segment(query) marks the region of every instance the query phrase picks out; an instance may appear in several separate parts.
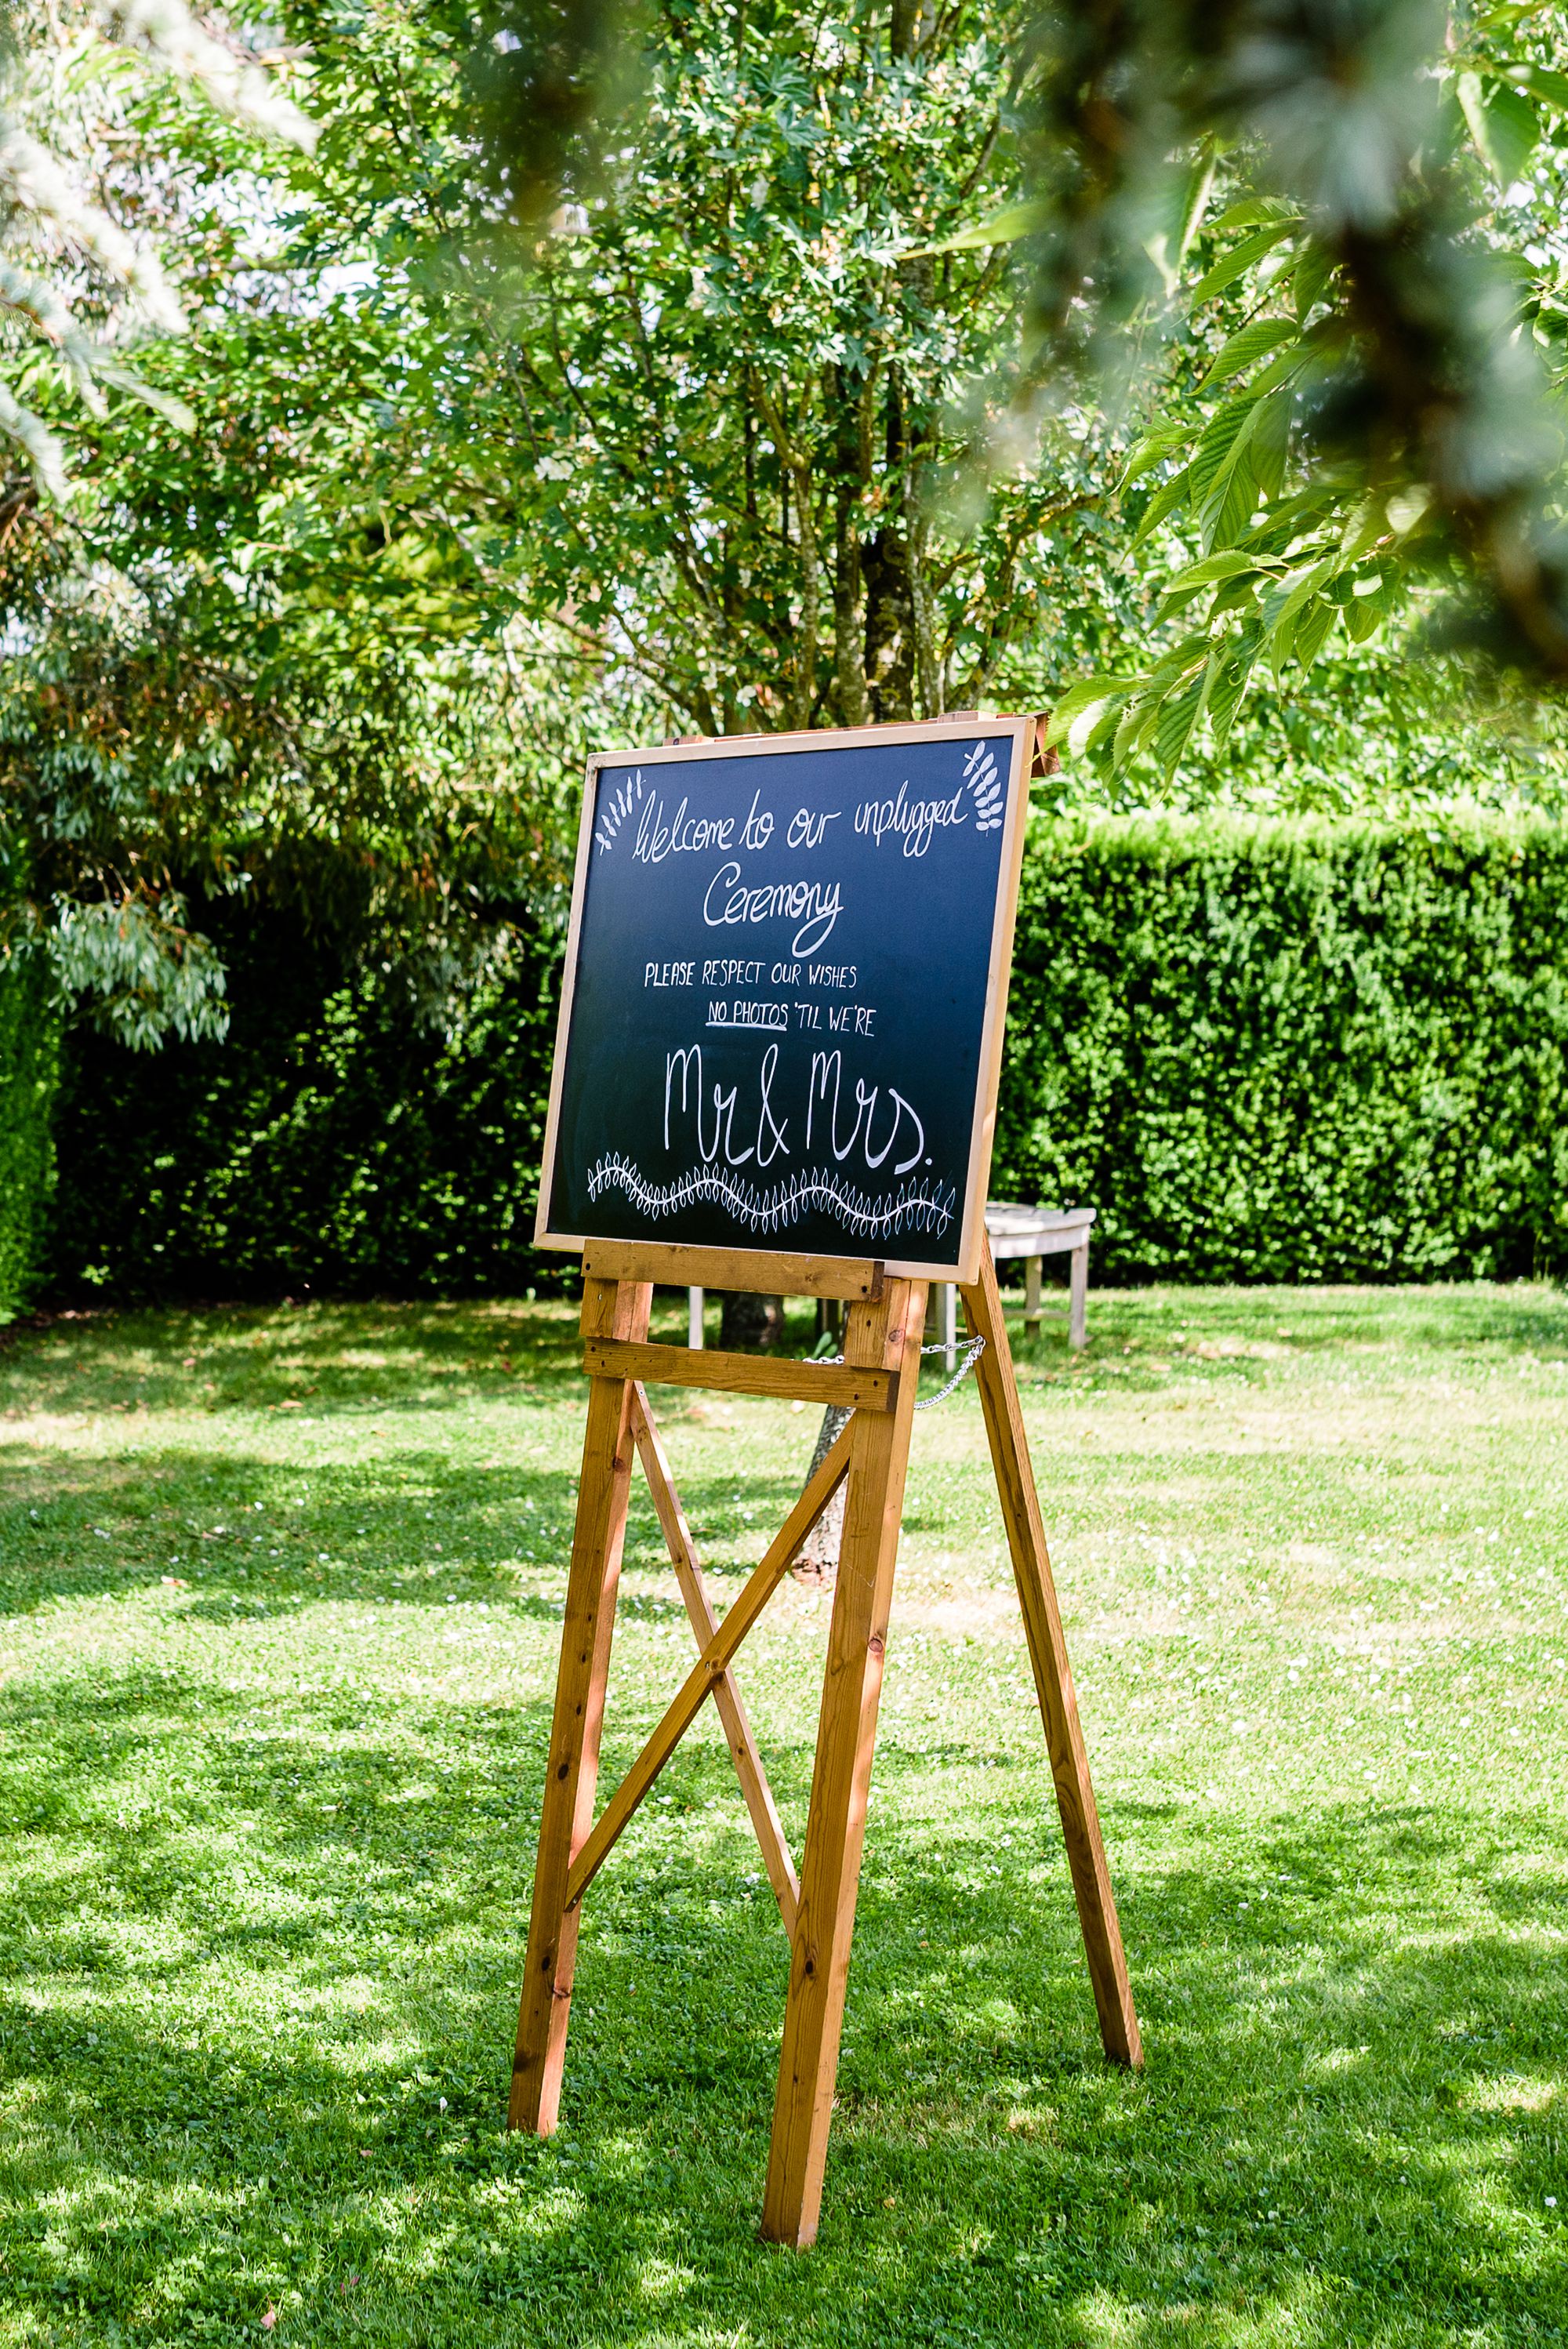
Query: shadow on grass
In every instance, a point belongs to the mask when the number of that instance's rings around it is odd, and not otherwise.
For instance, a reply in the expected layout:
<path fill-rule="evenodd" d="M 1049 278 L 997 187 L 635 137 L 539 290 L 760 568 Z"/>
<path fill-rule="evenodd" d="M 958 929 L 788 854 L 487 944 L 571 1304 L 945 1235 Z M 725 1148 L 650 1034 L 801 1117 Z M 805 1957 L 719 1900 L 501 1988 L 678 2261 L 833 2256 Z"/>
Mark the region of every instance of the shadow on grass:
<path fill-rule="evenodd" d="M 582 1380 L 576 1308 L 552 1303 L 272 1308 L 238 1306 L 44 1318 L 8 1335 L 0 1350 L 0 1398 L 11 1411 L 123 1410 L 141 1403 L 150 1410 L 323 1410 L 387 1415 L 511 1398 L 521 1407 L 558 1399 L 563 1382 Z"/>
<path fill-rule="evenodd" d="M 399 1603 L 444 1605 L 450 1597 L 480 1598 L 528 1618 L 560 1617 L 561 1600 L 518 1589 L 519 1579 L 541 1572 L 560 1582 L 572 1549 L 577 1476 L 521 1460 L 479 1467 L 436 1449 L 405 1450 L 357 1463 L 285 1463 L 239 1448 L 142 1449 L 132 1461 L 58 1454 L 46 1464 L 30 1449 L 0 1446 L 0 1464 L 20 1496 L 0 1513 L 0 1614 L 26 1614 L 53 1600 L 120 1595 L 174 1582 L 195 1591 L 186 1609 L 211 1621 L 285 1614 L 301 1599 L 396 1599 Z M 739 1581 L 799 1493 L 794 1476 L 761 1475 L 736 1467 L 679 1480 L 715 1584 Z M 634 1480 L 626 1554 L 632 1567 L 664 1568 L 668 1556 L 641 1477 Z M 682 1615 L 676 1600 L 632 1599 L 633 1613 Z"/>
<path fill-rule="evenodd" d="M 0 1707 L 15 1865 L 0 2028 L 7 2079 L 0 2238 L 9 2295 L 55 2339 L 245 2337 L 276 2304 L 280 2339 L 628 2343 L 824 2340 L 1193 2343 L 1551 2339 L 1568 2302 L 1568 2239 L 1545 2197 L 1566 2201 L 1560 2083 L 1568 2040 L 1559 1980 L 1568 1829 L 1532 1818 L 1530 1875 L 1507 1867 L 1510 1838 L 1424 1809 L 1322 1808 L 1292 1831 L 1124 1806 L 1108 1817 L 1150 2064 L 1141 2079 L 1103 2065 L 1056 1832 L 1024 1800 L 972 1802 L 939 1834 L 872 1824 L 820 2251 L 797 2262 L 755 2244 L 788 1953 L 719 1748 L 685 1746 L 587 1903 L 561 2136 L 547 2147 L 500 2130 L 548 1712 L 323 1698 L 313 1726 L 273 1723 L 239 1702 L 176 1725 L 181 1691 L 151 1673 Z M 803 1796 L 809 1754 L 769 1754 L 787 1807 Z M 892 1743 L 879 1754 L 879 1785 L 934 1765 Z"/>
<path fill-rule="evenodd" d="M 0 1334 L 0 1407 L 12 1412 L 249 1411 L 338 1414 L 392 1423 L 409 1413 L 512 1401 L 521 1412 L 583 1396 L 577 1306 L 555 1300 L 439 1305 L 399 1304 L 275 1308 L 235 1306 L 46 1317 Z M 686 1303 L 658 1293 L 651 1334 L 667 1342 L 686 1341 Z M 797 1309 L 789 1319 L 788 1349 L 806 1354 L 816 1341 L 809 1312 Z M 668 1408 L 678 1414 L 684 1402 L 672 1395 Z"/>

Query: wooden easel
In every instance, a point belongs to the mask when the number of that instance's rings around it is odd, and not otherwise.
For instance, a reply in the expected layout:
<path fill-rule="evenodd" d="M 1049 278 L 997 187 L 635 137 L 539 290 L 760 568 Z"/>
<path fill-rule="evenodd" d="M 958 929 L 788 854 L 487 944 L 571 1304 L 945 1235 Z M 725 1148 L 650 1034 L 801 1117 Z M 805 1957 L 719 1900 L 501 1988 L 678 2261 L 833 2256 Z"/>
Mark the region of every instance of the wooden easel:
<path fill-rule="evenodd" d="M 817 2232 L 927 1294 L 926 1281 L 892 1276 L 868 1262 L 591 1240 L 585 1248 L 582 1322 L 589 1404 L 509 2109 L 509 2126 L 548 2136 L 556 2127 L 582 1900 L 587 1887 L 709 1693 L 715 1697 L 792 1951 L 762 2227 L 763 2237 L 804 2249 Z M 971 1332 L 985 1340 L 976 1371 L 1105 2051 L 1113 2062 L 1140 2065 L 1140 2037 L 992 1259 L 986 1247 L 975 1284 L 961 1290 Z M 691 1536 L 644 1390 L 648 1381 L 849 1405 L 853 1414 L 720 1624 L 716 1622 Z M 738 1651 L 841 1481 L 848 1485 L 802 1865 L 798 1879 L 731 1667 Z M 640 1453 L 700 1652 L 695 1665 L 603 1815 L 593 1817 L 600 1737 L 634 1451 Z M 847 1303 L 842 1364 L 834 1367 L 647 1343 L 654 1283 L 817 1296 Z"/>

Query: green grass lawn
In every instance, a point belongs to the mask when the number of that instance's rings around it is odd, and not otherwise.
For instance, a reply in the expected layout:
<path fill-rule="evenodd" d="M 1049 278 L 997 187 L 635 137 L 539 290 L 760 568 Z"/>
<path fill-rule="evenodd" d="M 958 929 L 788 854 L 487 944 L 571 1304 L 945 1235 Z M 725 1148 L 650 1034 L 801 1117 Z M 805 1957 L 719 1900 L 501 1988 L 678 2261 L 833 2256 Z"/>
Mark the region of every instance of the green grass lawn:
<path fill-rule="evenodd" d="M 560 2136 L 543 2144 L 501 2129 L 583 1407 L 567 1306 L 319 1308 L 57 1319 L 0 1350 L 4 1500 L 0 1522 L 0 2344 L 1517 2344 L 1568 2339 L 1568 1301 L 1545 1287 L 1095 1294 L 1088 1356 L 1069 1361 L 1058 1324 L 1025 1354 L 1026 1403 L 1149 2057 L 1136 2079 L 1102 2064 L 974 1387 L 917 1421 L 820 2243 L 799 2257 L 757 2241 L 787 1949 L 710 1710 L 588 1895 Z M 783 1404 L 656 1397 L 721 1606 L 799 1488 L 815 1424 Z M 629 1760 L 691 1660 L 690 1638 L 639 1481 L 612 1675 L 603 1792 Z M 787 1582 L 738 1670 L 797 1849 L 808 1792 L 827 1602 Z"/>

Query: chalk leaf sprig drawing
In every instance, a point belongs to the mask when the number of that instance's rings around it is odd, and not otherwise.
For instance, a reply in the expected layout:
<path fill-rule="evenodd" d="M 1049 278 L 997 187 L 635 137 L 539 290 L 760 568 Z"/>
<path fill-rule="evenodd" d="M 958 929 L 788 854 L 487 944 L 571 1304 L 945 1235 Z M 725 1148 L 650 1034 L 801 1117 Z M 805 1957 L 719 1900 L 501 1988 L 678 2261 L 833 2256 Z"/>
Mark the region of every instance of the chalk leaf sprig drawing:
<path fill-rule="evenodd" d="M 999 829 L 1003 822 L 1006 800 L 994 753 L 988 742 L 976 745 L 966 761 L 965 772 L 975 798 L 976 830 L 982 833 Z"/>
<path fill-rule="evenodd" d="M 638 769 L 634 776 L 628 779 L 600 806 L 595 823 L 594 841 L 602 854 L 609 851 L 628 816 L 643 801 L 646 789 L 642 771 Z"/>

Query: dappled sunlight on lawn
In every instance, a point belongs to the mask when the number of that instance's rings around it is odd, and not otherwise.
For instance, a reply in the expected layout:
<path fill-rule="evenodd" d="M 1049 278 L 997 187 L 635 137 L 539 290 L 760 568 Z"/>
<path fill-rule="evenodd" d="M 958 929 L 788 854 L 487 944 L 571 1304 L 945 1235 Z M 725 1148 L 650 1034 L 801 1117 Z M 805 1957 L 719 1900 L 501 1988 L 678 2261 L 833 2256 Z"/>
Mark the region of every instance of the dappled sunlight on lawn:
<path fill-rule="evenodd" d="M 544 2145 L 501 2129 L 583 1419 L 568 1307 L 255 1309 L 41 1324 L 0 1352 L 0 1779 L 8 1829 L 0 1905 L 0 2342 L 748 2343 L 1338 2344 L 1550 2341 L 1568 2302 L 1562 1974 L 1568 1944 L 1568 1840 L 1559 1780 L 1568 1683 L 1567 1311 L 1548 1289 L 1095 1294 L 1086 1359 L 1053 1328 L 1022 1354 L 1026 1405 L 1150 2061 L 1140 2078 L 1103 2064 L 973 1391 L 918 1422 L 820 2247 L 798 2260 L 756 2241 L 788 1951 L 720 1737 L 705 1715 L 629 1829 L 587 1899 L 560 2136 Z M 815 1427 L 786 1407 L 655 1395 L 721 1606 L 797 1491 Z M 607 1793 L 695 1653 L 645 1494 L 635 1490 L 603 1742 Z M 787 1582 L 738 1665 L 790 1838 L 803 1833 L 827 1602 Z"/>

